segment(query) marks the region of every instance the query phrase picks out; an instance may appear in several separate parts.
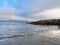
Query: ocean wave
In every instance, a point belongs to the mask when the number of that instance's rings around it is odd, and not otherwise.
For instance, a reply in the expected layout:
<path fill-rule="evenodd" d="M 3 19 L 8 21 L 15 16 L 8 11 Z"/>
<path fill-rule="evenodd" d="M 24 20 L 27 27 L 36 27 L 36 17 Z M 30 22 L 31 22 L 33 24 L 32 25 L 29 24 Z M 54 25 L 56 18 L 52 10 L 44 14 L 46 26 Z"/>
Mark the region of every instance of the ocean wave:
<path fill-rule="evenodd" d="M 0 40 L 3 39 L 11 38 L 20 37 L 24 37 L 26 35 L 22 34 L 20 35 L 12 35 L 8 36 L 10 35 L 5 36 L 4 34 L 4 36 L 0 36 Z"/>
<path fill-rule="evenodd" d="M 32 33 L 28 33 L 24 34 L 20 34 L 10 35 L 6 35 L 0 36 L 0 40 L 5 39 L 12 38 L 23 37 L 28 36 L 34 34 Z"/>

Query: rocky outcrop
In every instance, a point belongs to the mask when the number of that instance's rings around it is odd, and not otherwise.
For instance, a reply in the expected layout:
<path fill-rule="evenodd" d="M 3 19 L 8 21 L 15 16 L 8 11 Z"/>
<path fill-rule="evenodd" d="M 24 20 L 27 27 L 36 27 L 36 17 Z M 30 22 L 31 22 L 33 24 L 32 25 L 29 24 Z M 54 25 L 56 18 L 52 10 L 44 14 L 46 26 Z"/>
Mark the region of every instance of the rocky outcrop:
<path fill-rule="evenodd" d="M 47 20 L 41 20 L 33 22 L 30 22 L 30 24 L 39 25 L 60 25 L 60 19 L 51 19 Z"/>

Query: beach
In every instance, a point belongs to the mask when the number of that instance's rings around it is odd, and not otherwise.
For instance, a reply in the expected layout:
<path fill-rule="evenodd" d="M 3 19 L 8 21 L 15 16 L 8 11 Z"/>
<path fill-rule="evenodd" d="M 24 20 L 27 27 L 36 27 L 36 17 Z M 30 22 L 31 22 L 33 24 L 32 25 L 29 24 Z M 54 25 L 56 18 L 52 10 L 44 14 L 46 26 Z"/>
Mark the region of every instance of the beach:
<path fill-rule="evenodd" d="M 28 23 L 21 21 L 15 22 L 11 21 L 13 22 L 8 21 L 10 22 L 0 22 L 0 28 L 1 26 L 0 31 L 0 45 L 60 45 L 60 26 L 52 25 L 38 25 L 26 24 Z"/>

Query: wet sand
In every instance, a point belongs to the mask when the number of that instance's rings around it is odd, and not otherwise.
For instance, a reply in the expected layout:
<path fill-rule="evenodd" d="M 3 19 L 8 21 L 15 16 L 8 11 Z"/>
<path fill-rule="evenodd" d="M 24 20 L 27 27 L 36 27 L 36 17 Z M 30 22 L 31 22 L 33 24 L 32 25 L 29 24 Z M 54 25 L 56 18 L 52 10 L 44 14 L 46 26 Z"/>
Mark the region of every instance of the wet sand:
<path fill-rule="evenodd" d="M 60 30 L 52 30 L 54 31 L 45 32 L 44 34 L 40 35 L 40 38 L 38 39 L 32 40 L 25 43 L 23 44 L 26 45 L 60 45 Z"/>
<path fill-rule="evenodd" d="M 0 40 L 0 45 L 60 45 L 60 30 L 44 30 L 46 31 L 43 30 L 42 32 L 38 31 L 37 32 L 33 32 L 33 35 L 32 33 L 24 36 L 22 37 L 18 36 L 13 38 L 10 38 L 10 37 L 4 40 Z"/>

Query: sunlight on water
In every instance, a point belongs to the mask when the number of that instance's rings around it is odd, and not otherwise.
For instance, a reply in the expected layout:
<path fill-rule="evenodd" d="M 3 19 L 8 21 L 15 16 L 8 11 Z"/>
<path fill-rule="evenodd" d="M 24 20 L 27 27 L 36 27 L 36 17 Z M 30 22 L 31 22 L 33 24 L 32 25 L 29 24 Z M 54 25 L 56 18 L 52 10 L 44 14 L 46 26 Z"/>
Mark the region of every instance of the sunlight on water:
<path fill-rule="evenodd" d="M 55 35 L 59 35 L 60 34 L 60 30 L 55 30 L 53 31 L 49 32 Z"/>
<path fill-rule="evenodd" d="M 56 38 L 60 39 L 60 30 L 51 30 L 49 31 L 44 33 L 44 35 L 50 38 L 51 37 L 52 38 Z"/>

